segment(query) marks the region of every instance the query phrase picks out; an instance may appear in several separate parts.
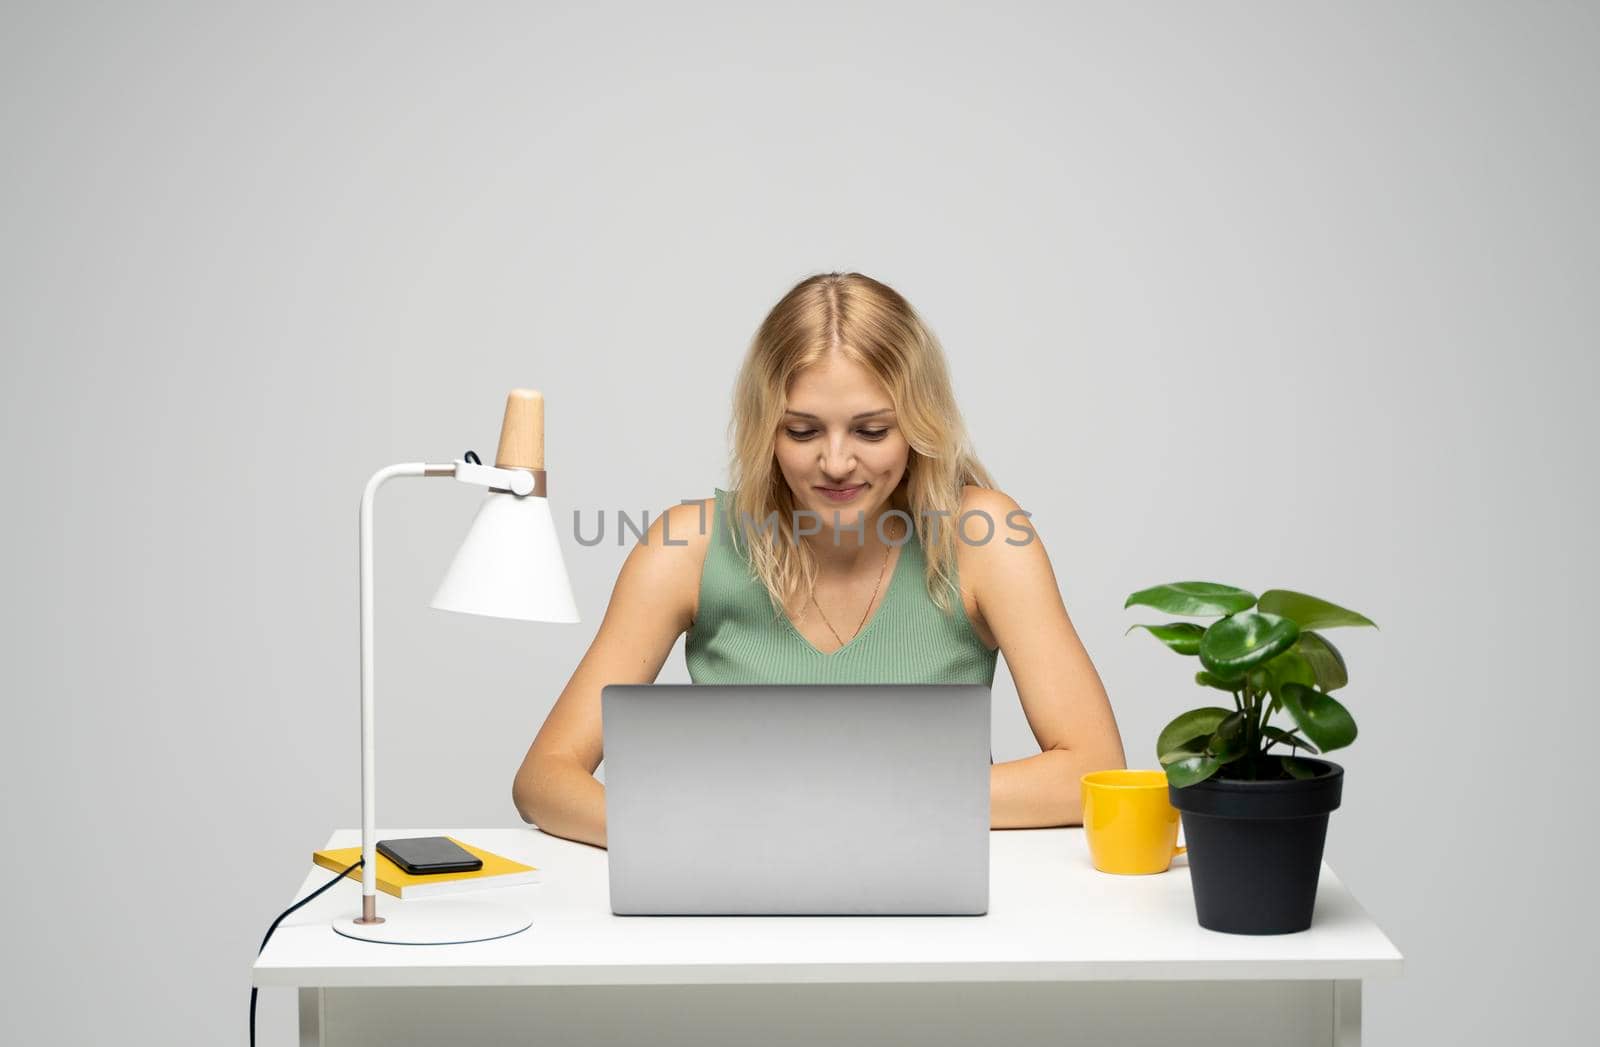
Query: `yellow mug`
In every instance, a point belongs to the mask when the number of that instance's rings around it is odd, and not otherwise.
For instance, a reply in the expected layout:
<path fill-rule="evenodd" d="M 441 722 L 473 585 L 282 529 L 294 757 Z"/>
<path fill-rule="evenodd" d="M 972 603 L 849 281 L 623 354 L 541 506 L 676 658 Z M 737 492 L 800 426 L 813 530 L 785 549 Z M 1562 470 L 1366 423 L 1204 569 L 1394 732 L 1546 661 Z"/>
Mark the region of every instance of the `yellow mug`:
<path fill-rule="evenodd" d="M 1081 782 L 1083 823 L 1094 868 L 1102 872 L 1130 875 L 1152 874 L 1167 871 L 1173 857 L 1187 851 L 1176 843 L 1180 822 L 1179 812 L 1170 804 L 1166 774 L 1161 770 L 1103 770 L 1083 775 Z"/>

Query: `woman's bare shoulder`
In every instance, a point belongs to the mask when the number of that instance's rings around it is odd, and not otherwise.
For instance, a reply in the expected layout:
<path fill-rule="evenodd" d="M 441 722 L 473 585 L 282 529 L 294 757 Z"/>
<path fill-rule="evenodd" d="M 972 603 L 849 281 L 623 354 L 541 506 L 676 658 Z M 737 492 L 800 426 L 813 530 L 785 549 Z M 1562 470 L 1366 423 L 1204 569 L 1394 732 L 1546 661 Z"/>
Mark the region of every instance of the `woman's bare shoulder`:
<path fill-rule="evenodd" d="M 663 510 L 652 522 L 629 556 L 630 561 L 638 558 L 657 584 L 670 586 L 676 598 L 673 602 L 684 608 L 691 623 L 698 612 L 699 582 L 713 533 L 715 497 L 682 501 Z"/>
<path fill-rule="evenodd" d="M 981 643 L 989 650 L 998 648 L 998 642 L 984 615 L 982 595 L 987 571 L 985 551 L 991 543 L 1003 540 L 1007 533 L 1007 513 L 1015 507 L 1015 502 L 1001 491 L 976 485 L 965 485 L 963 490 L 955 524 L 958 528 L 955 552 L 963 606 L 967 617 Z"/>
<path fill-rule="evenodd" d="M 968 484 L 963 486 L 961 494 L 961 512 L 977 509 L 988 511 L 1001 510 L 1003 519 L 1003 512 L 1018 508 L 1017 502 L 998 488 L 981 486 L 976 484 Z"/>
<path fill-rule="evenodd" d="M 1034 536 L 1032 527 L 1028 520 L 1031 514 L 1022 509 L 1015 499 L 998 489 L 969 484 L 963 487 L 958 519 L 965 542 L 959 544 L 981 548 L 1010 539 L 1013 545 L 1030 541 Z"/>

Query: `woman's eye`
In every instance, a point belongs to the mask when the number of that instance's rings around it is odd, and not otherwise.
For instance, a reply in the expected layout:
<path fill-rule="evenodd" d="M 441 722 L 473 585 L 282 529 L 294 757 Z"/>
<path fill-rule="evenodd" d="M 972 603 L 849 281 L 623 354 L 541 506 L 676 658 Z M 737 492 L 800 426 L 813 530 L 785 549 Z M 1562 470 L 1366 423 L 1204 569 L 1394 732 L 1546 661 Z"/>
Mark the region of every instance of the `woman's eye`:
<path fill-rule="evenodd" d="M 785 432 L 793 440 L 807 440 L 816 435 L 816 429 L 797 430 L 786 428 Z M 887 427 L 879 429 L 862 429 L 857 431 L 861 436 L 874 441 L 883 439 L 888 431 Z"/>

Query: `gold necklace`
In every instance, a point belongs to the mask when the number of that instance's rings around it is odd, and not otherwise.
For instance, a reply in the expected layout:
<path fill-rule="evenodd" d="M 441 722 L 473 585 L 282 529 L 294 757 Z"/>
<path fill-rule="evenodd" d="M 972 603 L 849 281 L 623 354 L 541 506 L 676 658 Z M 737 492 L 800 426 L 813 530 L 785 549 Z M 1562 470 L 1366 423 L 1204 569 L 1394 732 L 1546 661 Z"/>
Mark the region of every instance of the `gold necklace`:
<path fill-rule="evenodd" d="M 872 594 L 855 631 L 852 634 L 852 640 L 858 635 L 867 618 L 875 602 L 885 574 L 889 557 L 889 547 L 886 546 L 884 561 L 880 568 L 880 572 Z M 837 630 L 831 625 L 821 607 L 814 599 L 814 582 L 808 595 L 808 606 L 815 606 L 822 621 L 832 634 L 841 649 L 846 642 L 841 638 Z M 804 621 L 804 609 L 802 609 L 801 621 Z"/>

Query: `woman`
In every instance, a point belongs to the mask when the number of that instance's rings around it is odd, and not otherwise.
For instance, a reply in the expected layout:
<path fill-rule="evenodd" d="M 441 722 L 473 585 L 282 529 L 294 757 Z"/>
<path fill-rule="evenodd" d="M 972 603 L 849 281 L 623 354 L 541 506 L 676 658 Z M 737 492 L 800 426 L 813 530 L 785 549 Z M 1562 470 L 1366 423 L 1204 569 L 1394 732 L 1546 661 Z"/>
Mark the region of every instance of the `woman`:
<path fill-rule="evenodd" d="M 828 273 L 802 280 L 767 315 L 746 356 L 734 394 L 732 490 L 668 509 L 627 556 L 597 635 L 536 736 L 514 781 L 513 798 L 523 818 L 556 836 L 606 846 L 604 786 L 592 776 L 602 757 L 601 690 L 605 684 L 652 682 L 681 633 L 690 677 L 697 683 L 992 683 L 997 653 L 1004 654 L 1041 753 L 991 768 L 991 822 L 996 829 L 1081 823 L 1079 780 L 1083 772 L 1125 765 L 1120 739 L 1104 689 L 1065 611 L 1042 543 L 1015 502 L 995 488 L 969 448 L 938 342 L 901 295 L 864 275 Z"/>

